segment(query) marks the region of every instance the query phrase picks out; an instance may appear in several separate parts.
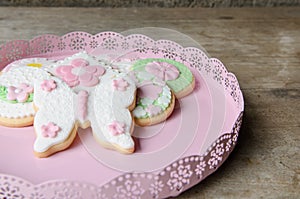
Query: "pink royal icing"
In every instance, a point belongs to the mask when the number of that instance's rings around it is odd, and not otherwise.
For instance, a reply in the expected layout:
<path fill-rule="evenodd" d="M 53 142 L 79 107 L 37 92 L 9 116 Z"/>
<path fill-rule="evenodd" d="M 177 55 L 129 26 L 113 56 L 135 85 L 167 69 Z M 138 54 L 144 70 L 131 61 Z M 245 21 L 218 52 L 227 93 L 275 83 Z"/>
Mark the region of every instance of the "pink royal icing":
<path fill-rule="evenodd" d="M 42 125 L 41 130 L 41 132 L 44 137 L 48 137 L 52 138 L 56 137 L 58 132 L 59 132 L 60 128 L 58 126 L 51 122 L 50 122 L 46 125 Z"/>
<path fill-rule="evenodd" d="M 26 101 L 28 98 L 30 93 L 33 93 L 33 87 L 30 86 L 24 83 L 22 84 L 20 84 L 19 87 L 9 86 L 8 88 L 7 99 L 10 100 L 17 100 L 19 102 L 26 102 Z"/>
<path fill-rule="evenodd" d="M 70 86 L 73 87 L 79 85 L 90 87 L 97 85 L 99 82 L 99 76 L 103 75 L 105 73 L 105 69 L 103 67 L 99 66 L 91 66 L 87 60 L 80 58 L 78 58 L 71 61 L 70 65 L 65 65 L 57 67 L 55 73 L 60 77 Z"/>
<path fill-rule="evenodd" d="M 145 109 L 147 113 L 148 112 L 150 116 L 154 116 L 159 114 L 161 111 L 161 107 L 157 106 L 150 104 L 152 105 L 150 105 Z"/>
<path fill-rule="evenodd" d="M 162 87 L 157 85 L 153 85 L 152 83 L 148 84 L 145 84 L 140 87 L 139 86 L 139 90 L 138 92 L 140 93 L 137 95 L 141 98 L 146 98 L 146 97 L 151 99 L 153 100 L 157 99 L 159 95 L 162 91 Z"/>
<path fill-rule="evenodd" d="M 114 80 L 112 81 L 112 85 L 114 89 L 114 90 L 125 91 L 129 85 L 127 81 L 123 79 L 117 79 L 119 80 Z"/>
<path fill-rule="evenodd" d="M 85 120 L 87 116 L 88 108 L 87 109 L 88 97 L 89 95 L 87 91 L 80 91 L 78 94 L 78 116 L 80 120 Z"/>
<path fill-rule="evenodd" d="M 56 86 L 57 86 L 55 81 L 51 79 L 52 80 L 44 80 L 41 84 L 42 91 L 43 90 L 49 92 L 50 92 L 56 88 Z"/>
<path fill-rule="evenodd" d="M 128 73 L 128 75 L 137 85 L 139 82 L 139 81 L 136 76 L 136 73 L 133 71 L 132 71 Z"/>
<path fill-rule="evenodd" d="M 117 121 L 116 121 L 112 122 L 112 123 L 108 125 L 109 131 L 110 131 L 112 135 L 116 136 L 124 133 L 125 131 L 125 124 Z"/>
<path fill-rule="evenodd" d="M 164 62 L 159 62 L 155 61 L 150 63 L 145 66 L 145 70 L 150 73 L 165 81 L 169 80 L 173 80 L 179 77 L 179 72 L 177 68 L 171 64 Z"/>

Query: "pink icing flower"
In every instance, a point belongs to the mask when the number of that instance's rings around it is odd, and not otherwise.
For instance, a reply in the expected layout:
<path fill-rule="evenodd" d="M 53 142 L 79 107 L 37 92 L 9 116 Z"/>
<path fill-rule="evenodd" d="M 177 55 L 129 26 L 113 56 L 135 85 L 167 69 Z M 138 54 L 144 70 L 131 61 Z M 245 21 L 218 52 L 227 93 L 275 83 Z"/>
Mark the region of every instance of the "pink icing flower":
<path fill-rule="evenodd" d="M 157 99 L 159 96 L 159 95 L 162 91 L 162 87 L 158 85 L 153 85 L 153 83 L 149 82 L 151 83 L 145 83 L 145 84 L 140 86 L 138 92 L 138 96 L 141 98 L 149 98 L 153 100 Z"/>
<path fill-rule="evenodd" d="M 79 85 L 90 87 L 94 86 L 99 83 L 99 76 L 103 75 L 105 71 L 104 67 L 98 66 L 91 66 L 87 60 L 80 58 L 72 60 L 70 65 L 66 65 L 60 66 L 55 70 L 56 74 L 64 80 L 69 86 L 73 87 Z"/>
<path fill-rule="evenodd" d="M 108 125 L 109 130 L 112 134 L 113 135 L 115 136 L 125 133 L 125 124 L 117 121 L 116 121 L 112 122 L 112 123 Z"/>
<path fill-rule="evenodd" d="M 161 113 L 162 110 L 161 107 L 157 106 L 150 104 L 152 105 L 150 105 L 145 109 L 147 113 L 148 112 L 149 115 L 152 116 L 159 115 L 157 114 Z"/>
<path fill-rule="evenodd" d="M 41 84 L 42 91 L 43 90 L 49 92 L 50 92 L 56 88 L 56 86 L 57 86 L 55 81 L 51 79 L 52 80 L 44 80 Z"/>
<path fill-rule="evenodd" d="M 9 86 L 8 89 L 7 99 L 10 100 L 17 100 L 19 102 L 26 102 L 26 101 L 28 98 L 30 93 L 33 93 L 33 87 L 30 86 L 24 83 L 23 83 L 18 86 L 20 87 Z"/>
<path fill-rule="evenodd" d="M 115 80 L 117 79 L 113 80 L 112 85 L 114 89 L 114 90 L 125 91 L 126 89 L 129 85 L 127 81 L 123 79 L 121 79 Z"/>
<path fill-rule="evenodd" d="M 157 61 L 150 63 L 145 66 L 145 70 L 150 73 L 165 81 L 169 80 L 173 80 L 177 78 L 179 76 L 179 72 L 177 68 L 174 66 L 168 63 L 164 62 L 155 62 Z"/>
<path fill-rule="evenodd" d="M 41 129 L 42 133 L 42 134 L 44 137 L 48 137 L 52 138 L 56 137 L 58 132 L 59 132 L 60 128 L 58 126 L 51 122 L 50 122 L 46 125 L 42 125 Z"/>

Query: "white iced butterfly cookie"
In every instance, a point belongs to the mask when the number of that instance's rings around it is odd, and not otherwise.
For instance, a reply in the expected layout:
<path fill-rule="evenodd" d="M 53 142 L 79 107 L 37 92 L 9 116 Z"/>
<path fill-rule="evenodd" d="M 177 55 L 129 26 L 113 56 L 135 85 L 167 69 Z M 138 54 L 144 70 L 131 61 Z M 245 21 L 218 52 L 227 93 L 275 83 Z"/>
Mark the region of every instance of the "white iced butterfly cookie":
<path fill-rule="evenodd" d="M 46 157 L 54 153 L 68 148 L 75 138 L 78 127 L 86 128 L 91 126 L 95 138 L 98 142 L 106 147 L 111 148 L 123 153 L 132 153 L 134 150 L 134 142 L 131 136 L 134 125 L 130 110 L 134 108 L 136 87 L 132 79 L 124 73 L 120 73 L 111 69 L 106 69 L 98 65 L 96 60 L 85 53 L 80 53 L 66 59 L 51 69 L 50 71 L 62 79 L 51 77 L 51 79 L 39 81 L 35 85 L 34 103 L 38 110 L 35 117 L 34 126 L 37 136 L 34 146 L 35 155 L 39 157 Z"/>

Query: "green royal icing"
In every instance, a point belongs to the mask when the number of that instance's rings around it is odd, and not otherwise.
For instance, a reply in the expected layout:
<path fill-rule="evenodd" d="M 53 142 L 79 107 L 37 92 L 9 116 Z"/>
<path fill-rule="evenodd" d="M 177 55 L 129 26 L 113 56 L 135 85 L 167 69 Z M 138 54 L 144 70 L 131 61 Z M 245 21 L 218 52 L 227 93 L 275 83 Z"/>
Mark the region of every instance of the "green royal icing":
<path fill-rule="evenodd" d="M 177 68 L 179 70 L 180 74 L 178 78 L 174 80 L 172 80 L 166 81 L 167 85 L 176 93 L 181 91 L 191 84 L 193 80 L 193 76 L 190 70 L 183 64 L 179 62 L 173 60 L 161 58 L 146 58 L 148 59 L 137 60 L 134 64 L 132 68 L 133 71 L 145 71 L 145 67 L 147 64 L 155 61 L 160 62 L 165 62 L 171 64 Z"/>
<path fill-rule="evenodd" d="M 0 86 L 0 100 L 10 103 L 14 104 L 19 103 L 21 103 L 16 100 L 8 100 L 7 97 L 8 90 L 7 92 L 7 87 L 3 86 Z M 33 102 L 33 93 L 30 93 L 27 100 L 23 103 L 28 103 Z"/>
<path fill-rule="evenodd" d="M 163 89 L 162 91 L 159 95 L 151 104 L 157 106 L 159 106 L 161 108 L 161 112 L 160 113 L 166 110 L 169 106 L 171 102 L 171 95 L 165 94 L 164 93 Z M 146 98 L 140 98 L 137 103 L 136 107 L 141 107 L 146 113 L 144 116 L 138 116 L 140 117 L 135 116 L 135 117 L 140 118 L 149 118 L 150 116 L 148 112 L 146 110 L 146 109 L 148 106 L 147 104 L 143 104 L 142 101 L 142 100 Z M 168 98 L 168 102 L 167 105 L 163 104 L 159 102 L 159 98 L 161 98 L 162 97 L 166 97 Z M 162 88 L 164 88 L 163 86 Z"/>

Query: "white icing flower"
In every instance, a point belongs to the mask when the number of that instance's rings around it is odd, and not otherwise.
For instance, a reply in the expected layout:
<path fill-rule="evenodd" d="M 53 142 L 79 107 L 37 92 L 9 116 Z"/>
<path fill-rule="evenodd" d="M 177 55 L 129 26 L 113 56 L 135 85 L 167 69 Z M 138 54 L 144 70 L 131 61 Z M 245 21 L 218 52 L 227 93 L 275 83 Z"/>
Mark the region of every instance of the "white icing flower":
<path fill-rule="evenodd" d="M 170 96 L 171 98 L 171 92 L 169 87 L 168 86 L 164 86 L 163 89 L 162 95 L 166 96 Z"/>
<path fill-rule="evenodd" d="M 47 59 L 48 58 L 25 58 L 27 59 L 23 59 L 15 61 L 11 63 L 7 66 L 6 67 L 3 71 L 4 72 L 6 72 L 15 68 L 25 67 L 42 68 L 46 68 L 46 69 L 55 63 L 55 61 Z"/>
<path fill-rule="evenodd" d="M 141 72 L 137 73 L 138 78 L 143 82 L 144 81 L 150 80 L 154 78 L 154 75 L 151 74 L 147 72 Z"/>
<path fill-rule="evenodd" d="M 144 117 L 146 115 L 146 111 L 140 106 L 137 106 L 133 111 L 133 115 L 138 118 Z"/>
<path fill-rule="evenodd" d="M 170 103 L 170 98 L 168 96 L 162 95 L 162 96 L 158 98 L 157 102 L 165 107 L 168 107 Z"/>
<path fill-rule="evenodd" d="M 141 104 L 145 106 L 152 104 L 153 104 L 154 100 L 147 98 L 141 98 L 140 101 Z"/>

